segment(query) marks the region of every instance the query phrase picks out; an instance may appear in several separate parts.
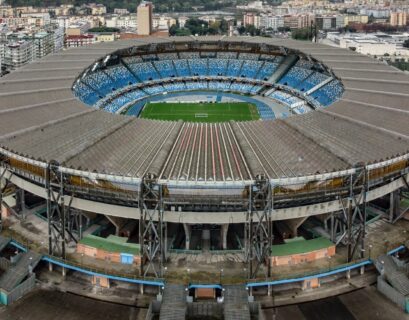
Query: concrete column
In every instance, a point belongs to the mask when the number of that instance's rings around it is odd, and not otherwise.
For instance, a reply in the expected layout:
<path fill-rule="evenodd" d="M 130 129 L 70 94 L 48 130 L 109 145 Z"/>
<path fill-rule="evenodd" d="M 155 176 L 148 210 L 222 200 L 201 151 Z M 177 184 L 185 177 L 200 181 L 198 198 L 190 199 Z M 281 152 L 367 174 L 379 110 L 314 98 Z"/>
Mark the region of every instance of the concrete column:
<path fill-rule="evenodd" d="M 298 233 L 298 228 L 306 221 L 308 217 L 300 217 L 302 218 L 297 218 L 289 220 L 283 220 L 282 222 L 286 223 L 289 228 L 290 228 L 292 236 L 295 237 L 297 237 Z"/>
<path fill-rule="evenodd" d="M 225 250 L 227 249 L 227 233 L 228 235 L 229 224 L 222 224 L 221 227 L 221 235 L 222 249 Z"/>
<path fill-rule="evenodd" d="M 25 207 L 24 190 L 22 189 L 17 189 L 16 194 L 16 203 L 15 210 L 18 214 L 22 213 Z"/>
<path fill-rule="evenodd" d="M 185 233 L 185 240 L 186 238 L 185 242 L 187 244 L 185 245 L 185 249 L 188 250 L 190 249 L 191 230 L 191 226 L 189 224 L 183 223 L 183 225 Z"/>
<path fill-rule="evenodd" d="M 400 215 L 400 195 L 399 190 L 396 190 L 390 193 L 390 199 L 389 218 L 389 222 L 393 223 L 392 222 Z"/>
<path fill-rule="evenodd" d="M 164 222 L 164 236 L 163 234 L 164 238 L 163 240 L 164 249 L 163 247 L 164 253 L 164 257 L 166 261 L 168 254 L 167 256 L 168 250 L 168 229 L 167 222 Z"/>
<path fill-rule="evenodd" d="M 126 219 L 124 218 L 117 217 L 106 215 L 105 216 L 115 227 L 115 235 L 118 236 L 120 231 L 124 226 L 126 223 Z"/>

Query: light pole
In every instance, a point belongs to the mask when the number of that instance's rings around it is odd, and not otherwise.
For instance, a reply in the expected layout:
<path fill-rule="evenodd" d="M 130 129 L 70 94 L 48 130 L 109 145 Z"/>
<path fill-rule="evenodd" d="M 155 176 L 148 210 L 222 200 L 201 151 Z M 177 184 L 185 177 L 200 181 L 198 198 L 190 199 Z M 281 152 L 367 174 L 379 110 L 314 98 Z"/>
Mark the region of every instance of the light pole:
<path fill-rule="evenodd" d="M 223 269 L 223 267 L 221 270 L 220 268 L 220 285 L 222 282 Z"/>
<path fill-rule="evenodd" d="M 368 247 L 369 249 L 369 258 L 371 261 L 371 251 L 373 246 L 372 245 L 371 243 Z"/>

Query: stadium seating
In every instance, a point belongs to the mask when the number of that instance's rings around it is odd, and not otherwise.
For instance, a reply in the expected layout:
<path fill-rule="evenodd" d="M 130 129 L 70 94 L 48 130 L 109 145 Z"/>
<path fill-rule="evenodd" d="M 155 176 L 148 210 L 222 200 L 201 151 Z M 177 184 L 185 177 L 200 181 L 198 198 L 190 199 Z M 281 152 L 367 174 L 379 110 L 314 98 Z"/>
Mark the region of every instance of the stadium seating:
<path fill-rule="evenodd" d="M 301 59 L 297 61 L 296 66 L 302 68 L 307 69 L 311 69 L 313 67 L 313 63 L 307 60 Z"/>
<path fill-rule="evenodd" d="M 143 108 L 146 102 L 145 100 L 141 100 L 139 101 L 138 101 L 134 104 L 128 109 L 127 115 L 138 116 Z"/>
<path fill-rule="evenodd" d="M 182 77 L 192 76 L 190 71 L 189 66 L 186 59 L 180 59 L 178 60 L 174 60 L 174 63 L 177 74 L 177 76 Z"/>
<path fill-rule="evenodd" d="M 179 54 L 180 58 L 185 59 L 200 59 L 200 55 L 199 52 L 180 52 Z"/>
<path fill-rule="evenodd" d="M 237 59 L 237 53 L 235 52 L 218 52 L 217 54 L 217 58 L 222 59 Z"/>
<path fill-rule="evenodd" d="M 262 80 L 268 80 L 276 70 L 278 66 L 278 64 L 276 63 L 266 61 L 260 68 L 259 72 L 257 74 L 256 78 Z"/>
<path fill-rule="evenodd" d="M 255 85 L 251 88 L 250 92 L 251 94 L 255 94 L 259 91 L 261 90 L 262 86 L 260 85 Z"/>
<path fill-rule="evenodd" d="M 172 60 L 161 60 L 159 61 L 154 61 L 153 64 L 155 65 L 156 69 L 159 73 L 162 78 L 168 78 L 177 76 L 177 74 L 175 68 L 174 68 Z"/>
<path fill-rule="evenodd" d="M 207 58 L 216 58 L 217 54 L 216 52 L 204 51 L 203 50 L 200 54 L 200 58 L 202 59 Z"/>
<path fill-rule="evenodd" d="M 158 53 L 157 56 L 159 60 L 174 60 L 178 59 L 178 57 L 177 53 Z"/>
<path fill-rule="evenodd" d="M 230 88 L 232 91 L 236 91 L 244 93 L 250 93 L 253 86 L 253 85 L 245 83 L 233 82 L 230 87 Z"/>
<path fill-rule="evenodd" d="M 256 76 L 259 70 L 263 63 L 260 61 L 249 60 L 245 60 L 242 65 L 241 72 L 240 70 L 240 75 L 241 77 L 252 78 L 256 78 Z"/>
<path fill-rule="evenodd" d="M 275 117 L 274 113 L 271 108 L 265 105 L 259 106 L 261 105 L 257 105 L 258 111 L 261 119 L 266 120 L 270 120 L 275 119 Z"/>
<path fill-rule="evenodd" d="M 126 67 L 122 66 L 117 66 L 104 70 L 109 77 L 113 79 L 116 88 L 121 88 L 126 86 L 131 85 L 137 82 L 137 79 L 130 73 Z"/>
<path fill-rule="evenodd" d="M 307 77 L 300 83 L 296 86 L 293 86 L 297 89 L 303 92 L 307 91 L 311 89 L 320 83 L 324 81 L 329 77 L 321 73 L 315 71 Z"/>
<path fill-rule="evenodd" d="M 260 55 L 261 54 L 251 53 L 247 53 L 243 52 L 239 54 L 239 59 L 244 60 L 258 60 Z"/>
<path fill-rule="evenodd" d="M 143 89 L 147 94 L 152 95 L 160 94 L 165 92 L 166 91 L 164 87 L 161 85 L 151 85 L 153 86 L 148 86 L 143 88 Z"/>
<path fill-rule="evenodd" d="M 155 95 L 167 92 L 175 92 L 189 90 L 199 90 L 232 91 L 244 94 L 256 94 L 262 90 L 263 86 L 244 81 L 233 80 L 229 81 L 220 79 L 178 82 L 159 84 L 149 84 L 149 81 L 154 80 L 194 76 L 242 78 L 267 81 L 276 71 L 285 57 L 279 56 L 273 56 L 264 54 L 241 52 L 183 52 L 177 53 L 171 52 L 121 58 L 122 62 L 117 65 L 87 73 L 73 88 L 76 96 L 85 103 L 112 112 L 116 112 L 123 106 L 143 99 L 148 95 Z M 343 90 L 342 84 L 336 79 L 330 81 L 329 76 L 318 70 L 314 63 L 305 59 L 299 59 L 296 63 L 278 82 L 301 92 L 306 92 L 326 80 L 329 82 L 309 95 L 317 105 L 327 106 L 341 97 Z M 294 113 L 303 113 L 309 111 L 298 104 L 301 99 L 283 91 L 277 90 L 270 94 L 270 97 L 294 108 Z M 275 118 L 269 107 L 263 111 L 263 118 Z M 128 87 L 140 83 L 146 84 L 144 88 L 129 91 Z"/>
<path fill-rule="evenodd" d="M 305 79 L 313 72 L 310 70 L 295 66 L 294 65 L 285 75 L 285 76 L 280 79 L 279 83 L 285 85 L 295 88 Z"/>
<path fill-rule="evenodd" d="M 238 77 L 240 73 L 241 67 L 243 63 L 243 61 L 241 60 L 229 60 L 228 68 L 227 69 L 226 76 L 234 77 Z"/>
<path fill-rule="evenodd" d="M 97 72 L 87 75 L 82 81 L 94 89 L 102 96 L 104 96 L 108 94 L 114 90 L 114 84 L 112 80 L 107 74 L 102 71 L 97 71 Z"/>
<path fill-rule="evenodd" d="M 222 76 L 226 74 L 226 72 L 228 64 L 228 60 L 226 59 L 209 59 L 208 62 L 208 75 L 215 76 Z"/>
<path fill-rule="evenodd" d="M 184 83 L 182 82 L 175 82 L 177 83 L 172 83 L 164 84 L 163 87 L 164 87 L 166 91 L 170 92 L 175 91 L 181 91 L 186 90 L 186 87 Z"/>
<path fill-rule="evenodd" d="M 74 94 L 82 101 L 87 104 L 92 106 L 93 105 L 97 103 L 100 98 L 98 94 L 93 90 L 82 82 L 78 82 L 74 87 Z"/>
<path fill-rule="evenodd" d="M 142 57 L 143 61 L 147 61 L 148 62 L 158 60 L 158 58 L 156 54 L 146 54 L 148 55 L 143 55 Z"/>
<path fill-rule="evenodd" d="M 275 56 L 265 54 L 261 54 L 259 58 L 259 60 L 263 61 L 267 61 L 274 62 L 276 58 Z"/>
<path fill-rule="evenodd" d="M 331 81 L 316 91 L 311 94 L 311 96 L 321 104 L 324 106 L 328 106 L 341 97 L 343 90 L 341 83 L 337 80 L 336 79 Z"/>
<path fill-rule="evenodd" d="M 298 103 L 302 101 L 301 99 L 290 94 L 286 92 L 279 90 L 277 90 L 270 94 L 270 98 L 271 97 L 289 106 L 294 105 L 292 104 Z"/>
<path fill-rule="evenodd" d="M 209 81 L 208 86 L 209 90 L 222 91 L 228 91 L 230 88 L 230 82 L 218 81 Z"/>
<path fill-rule="evenodd" d="M 304 105 L 300 105 L 300 106 L 295 107 L 291 109 L 295 114 L 303 114 L 307 112 L 308 112 L 308 111 Z"/>
<path fill-rule="evenodd" d="M 151 62 L 144 62 L 146 63 L 141 63 L 131 64 L 130 67 L 135 75 L 142 81 L 152 80 L 161 78 L 160 77 L 160 76 L 157 72 L 153 66 Z"/>
<path fill-rule="evenodd" d="M 188 59 L 188 62 L 192 75 L 196 76 L 207 75 L 207 60 L 205 59 Z"/>

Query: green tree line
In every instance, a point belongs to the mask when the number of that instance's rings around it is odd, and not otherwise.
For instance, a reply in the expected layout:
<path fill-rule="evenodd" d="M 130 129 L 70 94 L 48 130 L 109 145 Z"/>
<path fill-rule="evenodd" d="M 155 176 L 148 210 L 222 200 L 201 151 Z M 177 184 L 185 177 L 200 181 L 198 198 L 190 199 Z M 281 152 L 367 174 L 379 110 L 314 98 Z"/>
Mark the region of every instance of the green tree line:
<path fill-rule="evenodd" d="M 182 1 L 165 0 L 152 0 L 155 7 L 154 12 L 187 12 L 194 11 L 196 7 L 200 7 L 206 10 L 217 10 L 233 6 L 244 3 L 245 0 L 189 0 Z M 14 7 L 21 6 L 33 6 L 37 7 L 56 6 L 63 4 L 71 4 L 75 6 L 79 6 L 92 2 L 88 0 L 8 0 L 7 2 Z M 122 8 L 127 9 L 131 12 L 135 12 L 138 5 L 141 1 L 139 0 L 95 0 L 94 2 L 102 4 L 107 7 L 108 12 L 112 12 L 116 8 Z"/>

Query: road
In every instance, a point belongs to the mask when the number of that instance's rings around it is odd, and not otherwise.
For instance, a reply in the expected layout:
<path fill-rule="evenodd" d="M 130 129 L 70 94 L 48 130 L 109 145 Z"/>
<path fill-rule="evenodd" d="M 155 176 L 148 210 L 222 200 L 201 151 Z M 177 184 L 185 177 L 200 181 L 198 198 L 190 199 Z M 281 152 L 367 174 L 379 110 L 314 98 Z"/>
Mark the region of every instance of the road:
<path fill-rule="evenodd" d="M 377 291 L 375 287 L 371 286 L 366 288 L 335 297 L 328 298 L 311 302 L 295 305 L 276 308 L 276 320 L 366 320 L 409 320 L 409 315 L 405 314 L 394 304 L 388 300 L 381 294 Z M 274 309 L 267 309 L 263 311 L 267 319 L 273 319 Z"/>
<path fill-rule="evenodd" d="M 132 320 L 145 319 L 146 310 L 128 306 L 104 302 L 72 294 L 55 291 L 40 290 L 36 290 L 9 307 L 0 307 L 0 320 L 80 320 L 84 319 L 89 320 Z"/>

